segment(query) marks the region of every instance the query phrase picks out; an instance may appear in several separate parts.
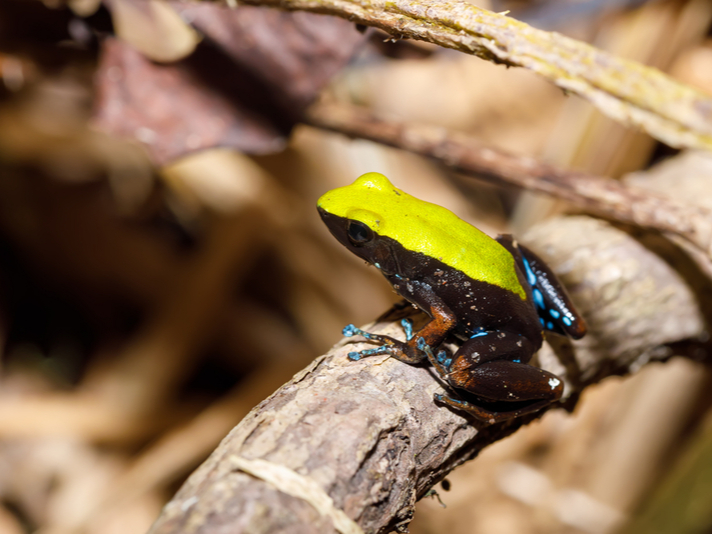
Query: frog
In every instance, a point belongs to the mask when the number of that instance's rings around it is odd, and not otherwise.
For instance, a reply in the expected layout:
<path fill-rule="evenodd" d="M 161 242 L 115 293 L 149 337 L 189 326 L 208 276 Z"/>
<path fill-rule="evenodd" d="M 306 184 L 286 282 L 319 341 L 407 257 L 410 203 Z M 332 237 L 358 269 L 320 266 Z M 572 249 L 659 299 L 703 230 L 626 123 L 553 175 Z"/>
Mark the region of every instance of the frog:
<path fill-rule="evenodd" d="M 427 320 L 415 333 L 410 318 L 401 320 L 406 340 L 365 331 L 350 324 L 343 329 L 344 336 L 361 336 L 379 346 L 347 354 L 352 361 L 379 354 L 386 354 L 408 364 L 430 363 L 446 387 L 446 393 L 436 393 L 433 401 L 471 415 L 479 421 L 491 424 L 506 421 L 537 411 L 561 399 L 564 389 L 564 381 L 555 374 L 531 364 L 532 358 L 542 346 L 545 335 L 552 334 L 580 340 L 588 328 L 553 270 L 535 253 L 507 233 L 491 238 L 444 207 L 414 197 L 393 185 L 383 174 L 372 172 L 360 176 L 354 183 L 328 191 L 317 200 L 317 211 L 331 234 L 351 252 L 379 270 L 398 295 L 427 315 Z M 454 351 L 443 346 L 447 340 L 455 340 L 460 346 Z"/>

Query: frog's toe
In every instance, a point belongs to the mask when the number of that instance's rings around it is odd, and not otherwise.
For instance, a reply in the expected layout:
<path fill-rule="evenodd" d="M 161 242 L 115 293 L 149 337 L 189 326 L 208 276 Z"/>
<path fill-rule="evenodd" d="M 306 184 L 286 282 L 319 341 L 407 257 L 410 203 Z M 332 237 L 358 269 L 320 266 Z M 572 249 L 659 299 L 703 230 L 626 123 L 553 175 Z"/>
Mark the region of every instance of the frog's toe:
<path fill-rule="evenodd" d="M 357 335 L 359 335 L 362 331 L 353 324 L 348 324 L 343 328 L 342 333 L 345 337 L 351 337 Z"/>
<path fill-rule="evenodd" d="M 452 363 L 452 359 L 447 351 L 443 350 L 441 350 L 441 351 L 437 353 L 437 357 L 436 358 L 439 363 L 445 367 L 448 368 L 450 367 Z"/>
<path fill-rule="evenodd" d="M 381 346 L 375 348 L 369 349 L 365 349 L 361 351 L 355 352 L 348 352 L 348 358 L 352 361 L 359 361 L 361 358 L 375 355 L 384 354 L 390 354 L 390 349 L 386 346 Z"/>
<path fill-rule="evenodd" d="M 418 349 L 419 350 L 425 353 L 430 359 L 434 359 L 434 354 L 432 348 L 429 344 L 427 344 L 424 338 L 420 337 L 417 341 L 417 345 L 416 345 Z"/>
<path fill-rule="evenodd" d="M 359 335 L 371 341 L 375 341 L 390 346 L 399 343 L 398 341 L 388 336 L 381 335 L 368 332 L 356 327 L 352 324 L 348 324 L 342 331 L 342 334 L 346 337 L 351 337 Z"/>

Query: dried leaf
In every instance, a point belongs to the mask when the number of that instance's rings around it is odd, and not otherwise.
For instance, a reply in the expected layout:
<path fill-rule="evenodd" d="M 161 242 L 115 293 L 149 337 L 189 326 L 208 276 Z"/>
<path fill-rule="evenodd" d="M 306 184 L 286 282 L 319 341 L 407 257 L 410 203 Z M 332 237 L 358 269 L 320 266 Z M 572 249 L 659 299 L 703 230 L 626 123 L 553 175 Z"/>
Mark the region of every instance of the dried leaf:
<path fill-rule="evenodd" d="M 350 60 L 356 50 L 365 40 L 364 35 L 356 30 L 355 25 L 334 17 L 301 12 L 288 13 L 268 8 L 241 6 L 235 10 L 202 4 L 172 2 L 173 6 L 202 33 L 242 67 L 266 82 L 276 99 L 282 102 L 286 109 L 292 109 L 295 104 L 300 108 L 296 115 L 314 99 L 317 94 L 333 75 Z"/>
<path fill-rule="evenodd" d="M 104 42 L 101 64 L 96 76 L 98 87 L 96 125 L 114 134 L 133 137 L 144 143 L 155 161 L 160 165 L 189 152 L 214 146 L 231 146 L 247 152 L 270 152 L 283 146 L 285 132 L 281 132 L 255 114 L 240 110 L 225 96 L 216 93 L 200 82 L 186 64 L 156 65 L 128 45 L 117 39 L 108 39 Z"/>
<path fill-rule="evenodd" d="M 191 56 L 174 64 L 160 65 L 151 62 L 130 46 L 115 39 L 106 39 L 96 79 L 97 91 L 96 125 L 115 134 L 134 137 L 146 144 L 155 162 L 162 164 L 189 152 L 219 146 L 235 148 L 246 153 L 263 154 L 281 150 L 292 127 L 300 118 L 302 112 L 332 76 L 345 65 L 364 40 L 353 24 L 334 18 L 305 13 L 285 13 L 264 8 L 246 7 L 230 10 L 212 5 L 177 6 L 180 13 L 206 36 Z"/>

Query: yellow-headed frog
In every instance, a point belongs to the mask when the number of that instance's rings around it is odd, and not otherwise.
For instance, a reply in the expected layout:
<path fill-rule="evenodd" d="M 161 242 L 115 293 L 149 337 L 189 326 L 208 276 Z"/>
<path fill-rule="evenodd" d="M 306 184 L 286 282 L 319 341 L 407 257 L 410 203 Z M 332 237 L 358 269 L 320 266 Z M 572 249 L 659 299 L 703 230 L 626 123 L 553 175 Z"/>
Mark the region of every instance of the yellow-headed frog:
<path fill-rule="evenodd" d="M 350 185 L 327 192 L 318 200 L 318 211 L 331 233 L 348 249 L 380 270 L 397 293 L 426 313 L 431 319 L 415 334 L 408 318 L 402 321 L 407 341 L 370 333 L 349 325 L 343 330 L 346 336 L 360 335 L 379 344 L 377 348 L 348 353 L 351 361 L 375 354 L 388 354 L 406 363 L 416 364 L 428 359 L 445 382 L 454 389 L 455 396 L 435 394 L 435 400 L 471 414 L 482 422 L 495 423 L 536 411 L 562 397 L 563 383 L 556 375 L 528 364 L 542 344 L 544 331 L 579 339 L 586 333 L 586 327 L 557 278 L 539 257 L 507 234 L 492 239 L 445 208 L 416 198 L 393 186 L 384 175 L 368 172 Z M 453 336 L 463 341 L 455 354 L 439 349 L 445 340 Z"/>

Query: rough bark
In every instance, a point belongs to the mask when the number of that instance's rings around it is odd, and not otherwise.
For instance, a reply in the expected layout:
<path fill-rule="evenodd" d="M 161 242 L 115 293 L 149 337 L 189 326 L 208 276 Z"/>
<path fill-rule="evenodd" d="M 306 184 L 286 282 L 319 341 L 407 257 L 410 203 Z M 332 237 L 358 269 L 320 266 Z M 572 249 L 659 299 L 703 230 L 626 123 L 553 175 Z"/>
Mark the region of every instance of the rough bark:
<path fill-rule="evenodd" d="M 505 436 L 536 416 L 495 425 L 485 425 L 433 402 L 433 394 L 444 389 L 428 366 L 411 366 L 381 355 L 350 363 L 345 353 L 367 345 L 344 340 L 254 409 L 224 440 L 210 458 L 190 477 L 153 526 L 150 534 L 237 533 L 306 533 L 355 532 L 382 533 L 407 527 L 415 501 L 456 466 L 476 456 L 482 448 Z M 603 222 L 585 216 L 555 219 L 532 231 L 527 241 L 556 269 L 587 317 L 591 333 L 572 346 L 556 339 L 558 359 L 548 346 L 538 354 L 540 365 L 561 375 L 566 381 L 566 402 L 571 409 L 579 392 L 588 384 L 614 373 L 624 373 L 651 360 L 670 357 L 669 343 L 694 338 L 703 333 L 703 322 L 690 289 L 671 267 L 629 235 Z M 403 335 L 392 316 L 371 326 L 370 330 Z"/>

